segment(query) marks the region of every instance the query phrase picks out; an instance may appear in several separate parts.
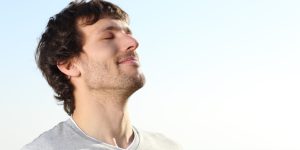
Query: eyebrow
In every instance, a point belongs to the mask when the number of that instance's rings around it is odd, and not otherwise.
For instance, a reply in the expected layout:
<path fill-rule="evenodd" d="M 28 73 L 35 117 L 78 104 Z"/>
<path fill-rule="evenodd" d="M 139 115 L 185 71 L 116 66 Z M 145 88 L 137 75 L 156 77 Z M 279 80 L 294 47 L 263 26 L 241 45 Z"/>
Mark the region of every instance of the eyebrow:
<path fill-rule="evenodd" d="M 109 30 L 112 31 L 119 31 L 123 30 L 128 34 L 132 34 L 132 32 L 129 27 L 125 26 L 126 27 L 120 27 L 112 25 L 113 26 L 108 26 L 104 28 L 100 31 L 103 31 L 101 32 Z"/>

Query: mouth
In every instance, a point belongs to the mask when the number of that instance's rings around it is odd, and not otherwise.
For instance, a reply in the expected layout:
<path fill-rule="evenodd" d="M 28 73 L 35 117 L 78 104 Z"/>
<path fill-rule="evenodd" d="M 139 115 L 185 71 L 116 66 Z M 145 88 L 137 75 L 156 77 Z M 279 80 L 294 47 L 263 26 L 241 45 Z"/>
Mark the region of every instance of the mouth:
<path fill-rule="evenodd" d="M 119 65 L 127 64 L 128 65 L 134 65 L 138 66 L 139 65 L 139 61 L 138 61 L 137 57 L 133 56 L 128 56 L 130 57 L 125 57 L 120 59 L 118 62 Z"/>

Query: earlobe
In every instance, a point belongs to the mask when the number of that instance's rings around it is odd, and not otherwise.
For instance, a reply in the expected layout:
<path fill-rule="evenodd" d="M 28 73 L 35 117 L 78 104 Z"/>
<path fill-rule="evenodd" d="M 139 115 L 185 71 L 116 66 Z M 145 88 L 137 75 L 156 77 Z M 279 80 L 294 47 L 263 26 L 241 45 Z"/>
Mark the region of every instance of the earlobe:
<path fill-rule="evenodd" d="M 75 77 L 79 77 L 80 75 L 81 74 L 79 70 L 73 63 L 69 62 L 59 62 L 58 64 L 57 62 L 57 66 L 60 71 L 65 74 L 68 78 Z"/>

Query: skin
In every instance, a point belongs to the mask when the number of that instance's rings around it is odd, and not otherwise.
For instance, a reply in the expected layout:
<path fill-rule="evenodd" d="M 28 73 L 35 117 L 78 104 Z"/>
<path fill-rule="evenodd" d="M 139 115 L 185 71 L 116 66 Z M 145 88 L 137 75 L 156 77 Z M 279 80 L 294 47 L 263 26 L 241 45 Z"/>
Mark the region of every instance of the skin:
<path fill-rule="evenodd" d="M 72 117 L 81 130 L 91 137 L 109 144 L 123 148 L 127 148 L 133 140 L 133 133 L 127 109 L 127 105 L 128 99 L 132 94 L 143 86 L 145 81 L 144 76 L 140 69 L 140 65 L 136 51 L 138 44 L 137 40 L 133 37 L 126 22 L 108 18 L 98 20 L 95 24 L 89 25 L 83 25 L 81 20 L 78 21 L 78 28 L 83 37 L 83 51 L 80 56 L 73 59 L 67 63 L 59 64 L 58 68 L 69 77 L 71 82 L 75 88 L 74 93 L 76 110 L 75 109 Z"/>

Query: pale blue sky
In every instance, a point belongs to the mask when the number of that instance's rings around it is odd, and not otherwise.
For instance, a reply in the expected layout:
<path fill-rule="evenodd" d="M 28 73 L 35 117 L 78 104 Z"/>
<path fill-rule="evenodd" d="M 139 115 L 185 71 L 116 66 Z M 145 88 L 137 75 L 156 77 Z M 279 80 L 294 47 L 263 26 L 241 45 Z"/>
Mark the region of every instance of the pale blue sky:
<path fill-rule="evenodd" d="M 162 1 L 112 0 L 130 14 L 131 18 L 131 27 L 140 44 L 138 51 L 141 58 L 142 67 L 147 79 L 146 86 L 130 98 L 130 110 L 133 124 L 142 129 L 158 131 L 167 135 L 178 141 L 186 150 L 271 150 L 299 150 L 300 132 L 300 97 L 299 93 L 300 89 L 300 50 L 300 1 L 296 0 L 197 0 L 175 1 L 168 0 Z M 0 116 L 2 120 L 0 126 L 0 149 L 17 149 L 57 123 L 67 118 L 61 107 L 55 104 L 52 91 L 41 75 L 34 62 L 34 52 L 39 36 L 43 31 L 49 17 L 57 13 L 70 1 L 62 0 L 45 1 L 47 0 L 7 1 L 2 0 L 0 5 L 1 23 L 0 29 L 1 53 L 0 66 L 1 70 L 0 87 Z"/>

